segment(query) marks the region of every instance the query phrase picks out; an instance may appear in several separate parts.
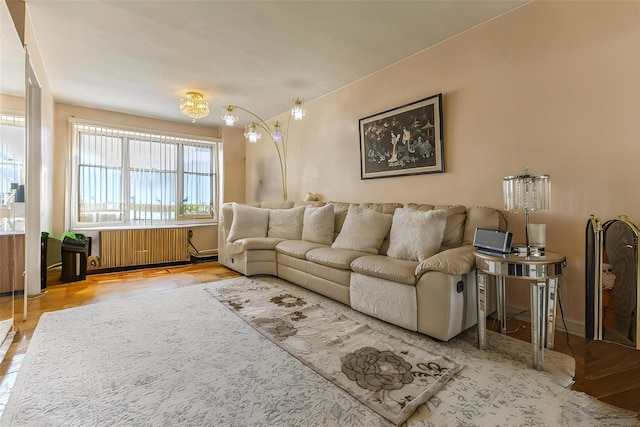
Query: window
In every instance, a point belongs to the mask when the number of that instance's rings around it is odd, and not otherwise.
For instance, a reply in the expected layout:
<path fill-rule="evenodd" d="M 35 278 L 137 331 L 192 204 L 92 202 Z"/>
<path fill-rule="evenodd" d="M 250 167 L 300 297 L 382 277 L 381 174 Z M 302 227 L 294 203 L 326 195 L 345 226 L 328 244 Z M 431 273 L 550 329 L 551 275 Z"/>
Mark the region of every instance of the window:
<path fill-rule="evenodd" d="M 24 158 L 25 136 L 25 121 L 24 117 L 7 114 L 0 114 L 0 205 L 5 205 L 11 201 L 16 189 L 18 185 L 24 183 Z"/>
<path fill-rule="evenodd" d="M 188 222 L 212 222 L 216 220 L 218 141 L 192 139 L 168 135 L 156 134 L 77 122 L 73 122 L 73 157 L 71 222 L 73 228 L 80 228 L 132 226 L 163 226 Z"/>

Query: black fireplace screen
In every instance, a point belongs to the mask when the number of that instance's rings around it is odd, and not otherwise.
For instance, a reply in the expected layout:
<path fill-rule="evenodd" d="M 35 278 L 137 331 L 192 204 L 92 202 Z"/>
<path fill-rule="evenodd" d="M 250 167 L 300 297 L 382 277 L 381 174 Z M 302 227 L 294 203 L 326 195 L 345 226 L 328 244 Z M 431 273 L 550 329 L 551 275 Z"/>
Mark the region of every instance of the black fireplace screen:
<path fill-rule="evenodd" d="M 625 217 L 621 217 L 601 223 L 599 219 L 592 216 L 586 226 L 586 269 L 585 273 L 586 285 L 586 338 L 591 339 L 608 341 L 640 349 L 640 331 L 638 327 L 640 320 L 640 275 L 640 261 L 638 249 L 638 239 L 640 228 L 637 224 Z"/>

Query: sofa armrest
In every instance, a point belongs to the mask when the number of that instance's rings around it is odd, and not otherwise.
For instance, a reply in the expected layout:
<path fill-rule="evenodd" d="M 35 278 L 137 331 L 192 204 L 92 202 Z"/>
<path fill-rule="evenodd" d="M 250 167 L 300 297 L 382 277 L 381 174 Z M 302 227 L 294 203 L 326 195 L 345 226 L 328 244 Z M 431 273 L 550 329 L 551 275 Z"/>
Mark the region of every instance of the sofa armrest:
<path fill-rule="evenodd" d="M 449 274 L 466 274 L 473 270 L 475 263 L 475 254 L 474 256 L 475 247 L 471 245 L 463 245 L 463 246 L 446 250 L 438 253 L 422 261 L 416 268 L 415 275 L 417 280 L 424 274 L 429 271 L 437 271 Z"/>

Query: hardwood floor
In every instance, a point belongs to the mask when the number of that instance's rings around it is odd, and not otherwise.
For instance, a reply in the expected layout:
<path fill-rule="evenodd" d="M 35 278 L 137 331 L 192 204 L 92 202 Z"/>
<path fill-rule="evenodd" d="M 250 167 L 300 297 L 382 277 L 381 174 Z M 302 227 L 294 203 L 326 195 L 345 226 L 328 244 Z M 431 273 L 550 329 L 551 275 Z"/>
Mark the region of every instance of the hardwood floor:
<path fill-rule="evenodd" d="M 59 282 L 60 270 L 50 270 L 47 281 L 46 291 L 38 297 L 27 298 L 27 321 L 22 321 L 22 307 L 19 303 L 16 308 L 15 337 L 0 365 L 0 410 L 4 408 L 40 316 L 44 313 L 84 305 L 91 304 L 111 299 L 124 298 L 149 292 L 154 292 L 206 283 L 240 276 L 239 274 L 222 266 L 216 262 L 202 263 L 87 275 L 86 280 L 64 284 Z M 573 356 L 576 361 L 576 373 L 574 389 L 587 392 L 596 396 L 602 396 L 617 385 L 615 381 L 624 382 L 624 378 L 612 379 L 599 387 L 589 382 L 585 390 L 585 339 L 574 335 L 568 335 L 558 330 L 555 337 L 555 350 Z M 513 319 L 508 321 L 507 328 L 514 338 L 530 342 L 530 324 L 524 321 Z M 487 328 L 497 330 L 497 322 L 487 319 Z M 619 406 L 625 407 L 629 399 L 622 396 Z M 615 404 L 619 402 L 603 399 Z"/>

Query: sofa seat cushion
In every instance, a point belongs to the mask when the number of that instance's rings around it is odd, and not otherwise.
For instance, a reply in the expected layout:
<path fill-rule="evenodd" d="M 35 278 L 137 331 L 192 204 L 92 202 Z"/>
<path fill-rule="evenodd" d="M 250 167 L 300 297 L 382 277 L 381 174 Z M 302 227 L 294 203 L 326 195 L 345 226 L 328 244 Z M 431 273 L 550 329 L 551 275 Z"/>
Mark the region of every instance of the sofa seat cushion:
<path fill-rule="evenodd" d="M 276 247 L 276 251 L 296 258 L 302 259 L 306 259 L 306 254 L 311 250 L 319 248 L 328 247 L 322 244 L 303 240 L 286 240 L 280 242 Z"/>
<path fill-rule="evenodd" d="M 351 264 L 351 270 L 356 273 L 409 285 L 415 285 L 416 281 L 415 270 L 419 263 L 417 261 L 403 260 L 380 255 L 368 255 L 355 259 Z"/>
<path fill-rule="evenodd" d="M 306 255 L 307 260 L 330 267 L 347 270 L 350 270 L 351 261 L 363 256 L 370 255 L 369 253 L 344 249 L 339 249 L 328 247 L 314 249 L 309 251 Z"/>
<path fill-rule="evenodd" d="M 250 250 L 274 250 L 278 244 L 285 240 L 280 238 L 260 237 L 247 238 L 239 239 L 227 245 L 227 253 L 232 254 L 238 254 Z"/>

